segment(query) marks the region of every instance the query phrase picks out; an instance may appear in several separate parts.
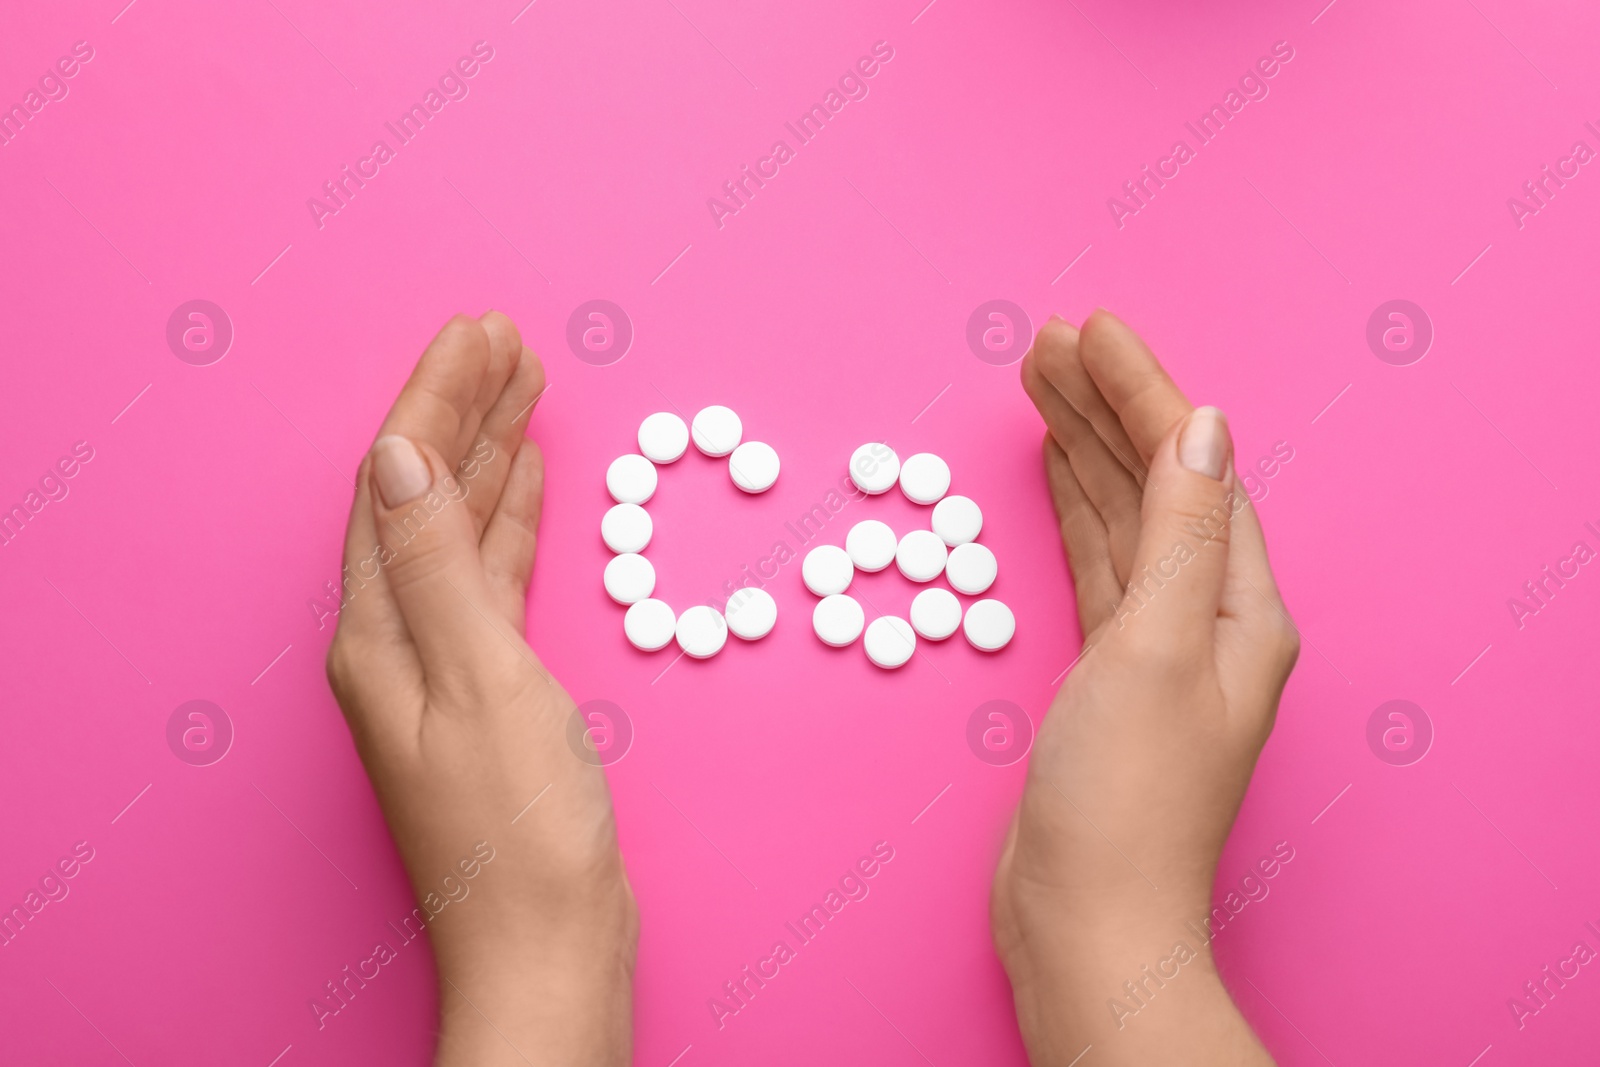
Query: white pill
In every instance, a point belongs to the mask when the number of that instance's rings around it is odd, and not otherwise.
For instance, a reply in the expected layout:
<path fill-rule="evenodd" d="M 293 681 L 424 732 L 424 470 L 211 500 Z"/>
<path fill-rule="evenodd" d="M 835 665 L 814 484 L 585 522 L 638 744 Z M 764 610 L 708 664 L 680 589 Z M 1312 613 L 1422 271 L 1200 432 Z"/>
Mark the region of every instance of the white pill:
<path fill-rule="evenodd" d="M 802 564 L 802 577 L 805 584 L 814 594 L 824 597 L 844 592 L 852 582 L 854 575 L 854 567 L 849 556 L 844 549 L 829 544 L 815 548 L 806 554 Z"/>
<path fill-rule="evenodd" d="M 864 623 L 864 611 L 853 598 L 843 594 L 825 596 L 816 606 L 813 613 L 813 627 L 818 637 L 826 644 L 836 647 L 846 647 L 860 636 Z"/>
<path fill-rule="evenodd" d="M 849 466 L 849 475 L 857 487 L 866 493 L 876 495 L 887 491 L 895 485 L 901 470 L 900 460 L 893 450 L 883 443 L 870 442 L 857 448 L 852 455 Z"/>
<path fill-rule="evenodd" d="M 640 454 L 628 454 L 615 459 L 609 467 L 606 476 L 607 489 L 614 500 L 620 503 L 643 504 L 653 496 L 658 484 L 658 476 L 654 464 Z"/>
<path fill-rule="evenodd" d="M 777 618 L 777 606 L 773 597 L 763 590 L 745 587 L 737 591 L 729 598 L 726 609 L 726 621 L 729 629 L 739 638 L 750 641 L 765 637 L 773 628 Z"/>
<path fill-rule="evenodd" d="M 935 506 L 931 518 L 931 528 L 951 547 L 975 541 L 981 531 L 983 519 L 981 510 L 973 500 L 965 496 L 953 495 L 942 498 Z"/>
<path fill-rule="evenodd" d="M 976 602 L 967 609 L 963 625 L 965 636 L 974 647 L 984 651 L 996 651 L 1008 644 L 1015 632 L 1015 619 L 1011 610 L 1002 602 L 992 599 L 984 599 Z"/>
<path fill-rule="evenodd" d="M 609 549 L 616 553 L 638 553 L 648 546 L 653 534 L 653 523 L 648 513 L 640 505 L 629 503 L 620 503 L 612 506 L 603 517 L 601 527 L 602 538 Z"/>
<path fill-rule="evenodd" d="M 968 595 L 978 595 L 986 592 L 995 581 L 997 574 L 997 561 L 992 551 L 982 544 L 972 542 L 959 545 L 950 551 L 945 573 L 949 584 L 958 592 Z"/>
<path fill-rule="evenodd" d="M 725 406 L 713 405 L 703 409 L 694 416 L 692 423 L 692 438 L 697 449 L 708 456 L 717 457 L 729 455 L 740 443 L 742 436 L 742 424 L 737 414 Z"/>
<path fill-rule="evenodd" d="M 944 570 L 948 557 L 948 548 L 940 538 L 930 530 L 913 530 L 900 539 L 894 560 L 902 574 L 914 582 L 924 582 L 933 580 Z"/>
<path fill-rule="evenodd" d="M 671 412 L 657 412 L 646 417 L 641 424 L 638 433 L 640 452 L 654 463 L 667 464 L 676 461 L 685 453 L 689 440 L 689 430 L 682 418 Z"/>
<path fill-rule="evenodd" d="M 738 488 L 748 493 L 760 493 L 770 489 L 778 478 L 780 467 L 779 456 L 771 446 L 762 442 L 745 442 L 735 448 L 729 458 L 729 469 L 732 479 Z"/>
<path fill-rule="evenodd" d="M 903 619 L 891 616 L 884 616 L 874 620 L 865 630 L 864 647 L 870 661 L 881 668 L 892 669 L 900 667 L 910 659 L 915 650 L 916 639 L 912 627 Z"/>
<path fill-rule="evenodd" d="M 917 453 L 905 460 L 900 470 L 899 483 L 904 494 L 915 503 L 932 504 L 941 499 L 948 491 L 951 479 L 950 471 L 946 463 L 939 457 L 930 453 Z"/>
<path fill-rule="evenodd" d="M 722 615 L 714 609 L 705 605 L 697 605 L 686 610 L 677 620 L 676 629 L 677 643 L 685 654 L 698 659 L 706 659 L 720 652 L 727 640 L 728 625 Z"/>
<path fill-rule="evenodd" d="M 625 635 L 630 643 L 642 651 L 656 651 L 672 643 L 676 630 L 676 617 L 671 607 L 661 600 L 646 598 L 636 602 L 629 607 L 624 618 Z"/>
<path fill-rule="evenodd" d="M 948 638 L 960 628 L 963 614 L 961 603 L 953 593 L 941 587 L 934 587 L 923 590 L 913 599 L 910 609 L 910 622 L 916 632 L 929 640 L 940 641 Z"/>
<path fill-rule="evenodd" d="M 892 529 L 885 523 L 878 520 L 865 520 L 854 525 L 847 535 L 845 549 L 855 567 L 867 572 L 877 572 L 886 568 L 894 561 L 897 545 L 897 539 Z"/>
<path fill-rule="evenodd" d="M 654 590 L 656 578 L 653 566 L 646 558 L 635 553 L 624 553 L 614 556 L 607 564 L 604 571 L 604 585 L 608 594 L 617 603 L 629 605 L 650 597 Z"/>

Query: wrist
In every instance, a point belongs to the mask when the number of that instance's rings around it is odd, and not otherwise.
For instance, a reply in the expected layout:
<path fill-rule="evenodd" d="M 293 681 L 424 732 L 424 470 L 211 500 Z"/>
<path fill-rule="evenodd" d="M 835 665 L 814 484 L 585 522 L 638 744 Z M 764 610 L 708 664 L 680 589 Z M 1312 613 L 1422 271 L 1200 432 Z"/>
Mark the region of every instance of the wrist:
<path fill-rule="evenodd" d="M 625 879 L 597 888 L 580 907 L 568 899 L 540 912 L 538 921 L 508 923 L 498 931 L 469 930 L 436 945 L 440 993 L 440 1028 L 436 1067 L 520 1065 L 530 1062 L 573 1062 L 626 1065 L 630 1058 L 631 990 L 638 934 L 637 909 Z"/>
<path fill-rule="evenodd" d="M 1087 899 L 1036 886 L 1019 886 L 1003 877 L 996 882 L 994 906 L 997 949 L 1013 986 L 1020 1027 L 1032 1062 L 1040 1067 L 1065 1067 L 1092 1045 L 1100 1065 L 1138 1065 L 1168 1061 L 1180 1047 L 1193 1065 L 1271 1063 L 1239 1013 L 1217 970 L 1202 906 L 1187 898 L 1130 905 L 1124 900 Z"/>

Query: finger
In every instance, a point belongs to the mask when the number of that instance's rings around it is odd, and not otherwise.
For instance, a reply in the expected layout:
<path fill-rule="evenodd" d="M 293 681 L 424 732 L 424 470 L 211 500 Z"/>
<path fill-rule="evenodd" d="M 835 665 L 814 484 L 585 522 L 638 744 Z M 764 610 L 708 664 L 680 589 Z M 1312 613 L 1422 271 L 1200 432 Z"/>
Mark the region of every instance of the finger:
<path fill-rule="evenodd" d="M 343 599 L 338 621 L 340 633 L 352 634 L 357 633 L 379 640 L 400 640 L 409 646 L 409 639 L 382 572 L 378 538 L 370 499 L 370 455 L 363 458 L 357 474 L 356 485 L 344 540 L 343 562 L 339 592 Z"/>
<path fill-rule="evenodd" d="M 479 551 L 491 594 L 503 615 L 519 633 L 525 632 L 527 589 L 533 565 L 544 492 L 544 464 L 540 447 L 531 440 L 524 440 L 514 457 L 498 504 L 483 534 Z"/>
<path fill-rule="evenodd" d="M 1084 323 L 1080 348 L 1083 365 L 1120 423 L 1142 462 L 1148 466 L 1165 436 L 1193 409 L 1191 404 L 1137 334 L 1109 312 L 1099 308 Z"/>
<path fill-rule="evenodd" d="M 419 692 L 422 675 L 416 650 L 384 576 L 370 496 L 370 457 L 362 459 L 346 532 L 341 579 L 327 599 L 338 599 L 341 605 L 326 661 L 326 674 L 342 709 L 346 712 L 358 744 L 367 752 L 381 728 L 392 727 L 404 734 L 413 721 L 405 714 L 412 705 L 399 694 Z M 381 721 L 367 721 L 367 713 L 382 709 Z"/>
<path fill-rule="evenodd" d="M 1153 456 L 1144 503 L 1142 538 L 1125 596 L 1117 611 L 1117 626 L 1131 630 L 1154 662 L 1191 659 L 1203 653 L 1212 656 L 1214 631 L 1227 570 L 1232 509 L 1236 499 L 1226 475 L 1231 457 L 1231 439 L 1225 417 L 1216 408 L 1199 408 L 1161 443 Z"/>
<path fill-rule="evenodd" d="M 387 435 L 375 442 L 371 456 L 374 515 L 388 584 L 421 661 L 429 687 L 473 689 L 472 680 L 493 677 L 504 658 L 504 647 L 483 632 L 490 619 L 484 612 L 491 602 L 479 557 L 478 537 L 470 515 L 463 505 L 465 489 L 432 445 L 417 445 L 401 436 Z"/>
<path fill-rule="evenodd" d="M 1230 580 L 1239 584 L 1244 591 L 1253 590 L 1248 596 L 1228 597 L 1226 593 L 1223 608 L 1224 614 L 1250 614 L 1252 608 L 1280 609 L 1283 603 L 1268 557 L 1266 543 L 1258 512 L 1236 479 L 1232 490 L 1238 495 L 1239 505 L 1234 513 L 1229 553 Z"/>
<path fill-rule="evenodd" d="M 1240 494 L 1242 505 L 1234 515 L 1230 540 L 1228 570 L 1220 603 L 1217 637 L 1219 672 L 1225 691 L 1241 695 L 1240 707 L 1275 707 L 1298 656 L 1301 642 L 1299 633 L 1286 609 L 1270 566 L 1258 512 L 1236 483 L 1234 492 Z"/>
<path fill-rule="evenodd" d="M 1067 354 L 1077 346 L 1077 331 L 1064 321 L 1053 320 L 1040 330 L 1034 345 L 1022 360 L 1022 384 L 1070 462 L 1079 483 L 1101 517 L 1106 529 L 1112 562 L 1119 579 L 1126 581 L 1139 540 L 1141 489 L 1133 474 L 1113 453 L 1088 420 L 1056 389 L 1041 369 L 1044 364 L 1074 357 Z"/>
<path fill-rule="evenodd" d="M 1043 447 L 1044 464 L 1074 585 L 1078 613 L 1083 637 L 1087 641 L 1111 615 L 1122 595 L 1122 589 L 1111 560 L 1108 537 L 1104 523 L 1079 483 L 1065 454 L 1052 435 L 1046 434 Z"/>
<path fill-rule="evenodd" d="M 505 359 L 510 370 L 499 393 L 486 410 L 472 446 L 457 467 L 469 490 L 469 508 L 480 536 L 493 515 L 537 398 L 545 387 L 544 370 L 538 358 L 524 346 L 514 323 L 502 313 L 490 311 L 481 319 L 496 359 Z"/>
<path fill-rule="evenodd" d="M 484 325 L 464 315 L 455 315 L 428 345 L 380 428 L 378 436 L 396 435 L 435 451 L 445 462 L 447 471 L 455 471 L 475 441 L 484 416 L 503 389 L 514 365 L 508 353 L 495 351 Z"/>
<path fill-rule="evenodd" d="M 1148 466 L 1148 456 L 1141 456 L 1130 440 L 1118 416 L 1085 366 L 1082 352 L 1085 336 L 1058 318 L 1047 324 L 1041 335 L 1049 331 L 1056 343 L 1047 344 L 1039 364 L 1040 370 L 1077 414 L 1091 425 L 1108 450 L 1142 483 Z"/>

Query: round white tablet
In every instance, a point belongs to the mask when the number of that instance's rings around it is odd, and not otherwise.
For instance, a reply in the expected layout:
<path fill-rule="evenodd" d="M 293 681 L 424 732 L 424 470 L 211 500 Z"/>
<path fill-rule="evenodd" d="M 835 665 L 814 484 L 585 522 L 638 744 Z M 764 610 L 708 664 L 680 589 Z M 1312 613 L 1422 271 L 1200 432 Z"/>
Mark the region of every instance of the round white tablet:
<path fill-rule="evenodd" d="M 604 571 L 604 586 L 609 596 L 619 604 L 630 605 L 651 596 L 654 590 L 656 578 L 653 566 L 646 558 L 635 553 L 624 553 L 614 556 L 607 564 Z"/>
<path fill-rule="evenodd" d="M 870 661 L 881 668 L 892 669 L 900 667 L 910 659 L 914 652 L 916 639 L 912 627 L 903 619 L 892 616 L 884 616 L 874 620 L 865 630 L 864 647 Z"/>
<path fill-rule="evenodd" d="M 843 594 L 833 594 L 825 597 L 818 603 L 813 612 L 813 627 L 818 637 L 827 645 L 841 647 L 851 644 L 861 634 L 864 623 L 864 611 L 853 598 Z"/>
<path fill-rule="evenodd" d="M 708 456 L 719 457 L 729 455 L 739 444 L 742 437 L 742 423 L 736 413 L 724 406 L 712 405 L 701 410 L 694 417 L 692 423 L 692 438 L 697 449 Z"/>
<path fill-rule="evenodd" d="M 665 464 L 674 462 L 685 453 L 689 440 L 689 430 L 682 418 L 672 412 L 657 412 L 646 417 L 640 426 L 638 433 L 640 452 L 654 463 Z"/>
<path fill-rule="evenodd" d="M 942 459 L 930 453 L 917 453 L 906 459 L 901 467 L 899 481 L 902 491 L 913 502 L 921 504 L 934 504 L 948 492 L 951 480 L 950 470 Z"/>
<path fill-rule="evenodd" d="M 831 545 L 823 545 L 811 550 L 804 558 L 802 565 L 802 577 L 805 584 L 814 594 L 824 597 L 844 592 L 852 582 L 854 575 L 854 567 L 849 556 L 844 549 Z"/>
<path fill-rule="evenodd" d="M 992 599 L 984 599 L 976 602 L 967 609 L 963 626 L 966 638 L 974 647 L 984 651 L 996 651 L 1008 644 L 1015 632 L 1015 619 L 1011 610 L 1002 602 Z"/>
<path fill-rule="evenodd" d="M 779 456 L 771 446 L 762 442 L 745 442 L 735 448 L 729 458 L 729 469 L 732 479 L 738 488 L 748 493 L 760 493 L 770 489 L 778 478 L 780 467 Z"/>
<path fill-rule="evenodd" d="M 653 496 L 658 484 L 658 476 L 654 464 L 640 454 L 628 454 L 615 459 L 607 469 L 606 482 L 609 493 L 617 503 L 643 504 Z"/>
<path fill-rule="evenodd" d="M 650 543 L 653 532 L 653 523 L 648 513 L 640 505 L 629 503 L 620 503 L 612 506 L 603 516 L 601 526 L 602 538 L 609 549 L 616 553 L 639 553 Z"/>
<path fill-rule="evenodd" d="M 997 561 L 992 551 L 982 544 L 970 542 L 959 545 L 950 551 L 946 569 L 946 578 L 953 589 L 967 595 L 978 595 L 987 591 L 997 577 Z"/>
<path fill-rule="evenodd" d="M 948 638 L 960 628 L 963 613 L 961 603 L 953 593 L 941 587 L 932 587 L 922 591 L 913 599 L 910 609 L 910 622 L 916 632 L 929 640 L 940 641 Z"/>
<path fill-rule="evenodd" d="M 706 659 L 720 652 L 727 640 L 728 625 L 720 613 L 707 605 L 697 605 L 686 610 L 677 620 L 676 629 L 677 643 L 685 654 L 698 659 Z"/>
<path fill-rule="evenodd" d="M 773 597 L 763 590 L 745 587 L 738 590 L 729 598 L 726 608 L 726 621 L 729 629 L 738 637 L 747 641 L 760 639 L 768 634 L 774 627 L 777 617 L 777 606 Z"/>
<path fill-rule="evenodd" d="M 659 599 L 647 598 L 636 602 L 629 607 L 624 618 L 625 635 L 630 643 L 642 651 L 656 651 L 665 647 L 673 641 L 676 630 L 676 617 L 669 605 Z"/>
<path fill-rule="evenodd" d="M 932 530 L 913 530 L 900 539 L 895 558 L 899 570 L 907 578 L 916 582 L 925 582 L 933 580 L 944 570 L 948 557 L 948 547 Z"/>
<path fill-rule="evenodd" d="M 974 541 L 981 531 L 983 519 L 981 510 L 973 500 L 964 496 L 953 495 L 942 498 L 934 507 L 931 519 L 931 528 L 951 547 Z"/>
<path fill-rule="evenodd" d="M 870 442 L 857 448 L 852 455 L 849 466 L 849 474 L 855 485 L 865 493 L 876 495 L 887 491 L 894 486 L 900 474 L 901 466 L 898 456 L 884 443 Z"/>
<path fill-rule="evenodd" d="M 877 520 L 865 520 L 854 525 L 847 535 L 845 549 L 855 567 L 867 572 L 877 572 L 886 568 L 894 561 L 897 545 L 897 539 L 892 529 L 884 522 Z"/>

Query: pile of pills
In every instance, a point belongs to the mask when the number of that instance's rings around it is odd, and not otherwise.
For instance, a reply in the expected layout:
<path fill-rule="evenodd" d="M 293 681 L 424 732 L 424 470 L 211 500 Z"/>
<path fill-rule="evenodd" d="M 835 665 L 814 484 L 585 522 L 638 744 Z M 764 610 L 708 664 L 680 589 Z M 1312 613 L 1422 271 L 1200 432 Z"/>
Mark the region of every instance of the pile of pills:
<path fill-rule="evenodd" d="M 645 418 L 638 430 L 639 453 L 619 456 L 606 471 L 606 487 L 615 503 L 601 519 L 601 538 L 614 555 L 605 567 L 603 581 L 607 595 L 627 608 L 623 629 L 629 642 L 643 651 L 657 651 L 676 641 L 683 653 L 701 660 L 716 655 L 725 645 L 729 631 L 745 641 L 764 638 L 776 624 L 776 602 L 764 590 L 744 588 L 730 605 L 727 616 L 707 605 L 692 606 L 678 616 L 668 604 L 653 597 L 656 581 L 655 568 L 643 554 L 653 536 L 653 521 L 644 507 L 658 488 L 658 467 L 676 462 L 686 453 L 691 440 L 698 451 L 712 458 L 727 457 L 730 478 L 741 491 L 757 495 L 771 488 L 779 476 L 779 456 L 769 444 L 743 440 L 743 425 L 738 415 L 727 407 L 714 405 L 697 412 L 689 426 L 673 412 L 657 412 Z"/>
<path fill-rule="evenodd" d="M 909 501 L 932 506 L 929 529 L 913 529 L 899 538 L 886 523 L 871 518 L 853 525 L 842 548 L 827 544 L 813 549 L 802 560 L 802 579 L 809 590 L 821 598 L 813 611 L 813 627 L 819 639 L 830 646 L 845 647 L 862 638 L 869 661 L 885 669 L 899 668 L 915 654 L 917 636 L 940 642 L 962 629 L 969 644 L 988 653 L 1005 647 L 1015 634 L 1015 617 L 1003 601 L 980 598 L 964 609 L 960 599 L 948 589 L 933 586 L 917 594 L 910 607 L 910 620 L 885 615 L 865 626 L 865 612 L 847 592 L 857 570 L 878 573 L 893 563 L 904 577 L 916 583 L 928 583 L 942 574 L 955 592 L 974 598 L 986 593 L 996 580 L 998 567 L 994 552 L 976 541 L 983 527 L 982 509 L 968 497 L 948 494 L 952 478 L 947 464 L 935 454 L 919 453 L 902 460 L 885 444 L 871 443 L 859 447 L 851 457 L 849 477 L 866 494 L 879 495 L 898 485 Z"/>

